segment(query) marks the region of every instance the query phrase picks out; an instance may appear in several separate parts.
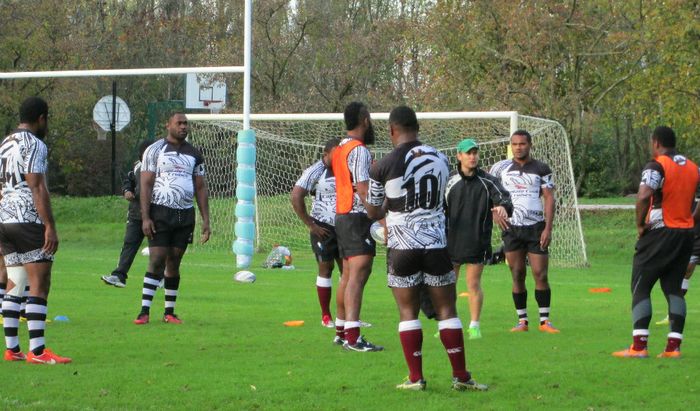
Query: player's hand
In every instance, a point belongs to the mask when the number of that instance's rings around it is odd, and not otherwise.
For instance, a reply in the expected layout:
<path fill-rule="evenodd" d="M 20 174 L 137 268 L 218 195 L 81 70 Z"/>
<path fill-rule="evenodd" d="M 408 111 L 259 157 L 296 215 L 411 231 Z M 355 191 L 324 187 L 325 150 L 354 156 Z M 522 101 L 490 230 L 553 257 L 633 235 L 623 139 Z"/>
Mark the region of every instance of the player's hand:
<path fill-rule="evenodd" d="M 153 236 L 156 232 L 155 227 L 153 220 L 149 219 L 144 219 L 142 222 L 142 230 L 145 236 L 150 239 L 152 240 Z"/>
<path fill-rule="evenodd" d="M 547 249 L 551 242 L 551 229 L 545 228 L 542 233 L 540 237 L 540 249 L 543 251 L 547 250 Z"/>
<path fill-rule="evenodd" d="M 135 196 L 133 192 L 129 191 L 125 191 L 124 194 L 124 198 L 129 201 L 133 201 L 135 198 Z"/>
<path fill-rule="evenodd" d="M 46 226 L 45 231 L 45 241 L 41 251 L 49 255 L 54 255 L 57 251 L 59 242 L 57 234 L 55 228 L 50 226 Z"/>
<path fill-rule="evenodd" d="M 311 234 L 320 238 L 325 238 L 329 236 L 331 232 L 327 229 L 314 223 L 313 222 L 309 228 L 309 230 Z"/>
<path fill-rule="evenodd" d="M 509 229 L 508 216 L 505 208 L 501 206 L 496 207 L 492 208 L 493 221 L 504 231 Z"/>
<path fill-rule="evenodd" d="M 497 206 L 491 209 L 491 211 L 495 214 L 504 219 L 508 219 L 508 215 L 506 209 L 502 206 Z"/>
<path fill-rule="evenodd" d="M 649 225 L 644 225 L 642 226 L 637 226 L 638 239 L 642 237 L 648 230 L 649 229 Z"/>
<path fill-rule="evenodd" d="M 208 224 L 203 224 L 201 232 L 201 238 L 200 240 L 201 244 L 205 244 L 209 239 L 211 234 L 210 225 Z"/>

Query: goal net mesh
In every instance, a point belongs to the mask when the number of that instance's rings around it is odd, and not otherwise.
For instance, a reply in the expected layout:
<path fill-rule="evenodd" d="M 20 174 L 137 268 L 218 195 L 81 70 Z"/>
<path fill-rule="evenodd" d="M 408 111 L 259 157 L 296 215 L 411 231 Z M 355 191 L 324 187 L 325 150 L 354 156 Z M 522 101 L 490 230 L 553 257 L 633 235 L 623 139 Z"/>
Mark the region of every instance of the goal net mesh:
<path fill-rule="evenodd" d="M 290 202 L 290 191 L 304 169 L 319 159 L 326 141 L 330 138 L 344 136 L 344 124 L 342 120 L 304 120 L 301 115 L 299 120 L 251 120 L 251 127 L 255 130 L 257 142 L 256 178 L 257 196 L 257 252 L 267 252 L 276 244 L 288 246 L 294 254 L 310 253 L 308 230 L 295 215 Z M 549 164 L 553 171 L 556 185 L 556 211 L 550 257 L 555 266 L 583 266 L 587 264 L 585 248 L 577 205 L 567 137 L 562 126 L 553 121 L 519 115 L 519 128 L 527 129 L 533 136 L 532 156 Z M 193 244 L 194 251 L 213 251 L 230 250 L 234 239 L 235 180 L 237 132 L 243 128 L 242 122 L 229 120 L 199 120 L 191 120 L 190 142 L 202 150 L 205 160 L 210 197 L 210 214 L 212 233 L 211 242 L 204 247 Z M 420 113 L 420 140 L 444 152 L 456 168 L 456 145 L 462 138 L 473 137 L 480 143 L 480 164 L 487 172 L 493 164 L 507 157 L 510 128 L 510 119 L 475 119 L 471 118 L 431 119 L 429 113 Z M 392 150 L 388 134 L 388 122 L 373 118 L 377 143 L 368 148 L 378 160 Z M 496 227 L 493 234 L 494 249 L 501 245 L 500 230 Z"/>

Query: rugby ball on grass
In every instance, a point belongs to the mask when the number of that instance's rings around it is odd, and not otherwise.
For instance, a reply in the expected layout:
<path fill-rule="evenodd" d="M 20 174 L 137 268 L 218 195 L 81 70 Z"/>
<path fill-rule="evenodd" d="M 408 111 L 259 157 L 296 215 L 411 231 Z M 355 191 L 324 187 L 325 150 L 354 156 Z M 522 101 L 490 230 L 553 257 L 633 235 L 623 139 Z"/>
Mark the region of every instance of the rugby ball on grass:
<path fill-rule="evenodd" d="M 245 283 L 252 283 L 256 281 L 256 277 L 255 274 L 250 271 L 244 270 L 237 272 L 234 276 L 234 280 L 238 282 Z"/>
<path fill-rule="evenodd" d="M 149 256 L 150 255 L 149 248 L 148 246 L 144 248 L 141 251 L 141 255 L 145 256 Z"/>
<path fill-rule="evenodd" d="M 385 244 L 385 234 L 384 227 L 377 221 L 376 221 L 371 225 L 370 229 L 370 233 L 372 237 L 376 242 L 381 244 Z"/>

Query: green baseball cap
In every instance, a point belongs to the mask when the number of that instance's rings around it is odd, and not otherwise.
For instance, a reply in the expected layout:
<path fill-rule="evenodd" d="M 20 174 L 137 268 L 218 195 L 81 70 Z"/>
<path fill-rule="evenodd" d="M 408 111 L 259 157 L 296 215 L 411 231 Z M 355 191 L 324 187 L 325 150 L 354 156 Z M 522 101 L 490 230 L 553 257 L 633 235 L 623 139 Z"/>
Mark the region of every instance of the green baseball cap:
<path fill-rule="evenodd" d="M 462 153 L 466 153 L 470 151 L 470 150 L 474 148 L 479 149 L 479 147 L 477 143 L 474 139 L 468 138 L 467 139 L 463 139 L 457 146 L 457 152 Z"/>

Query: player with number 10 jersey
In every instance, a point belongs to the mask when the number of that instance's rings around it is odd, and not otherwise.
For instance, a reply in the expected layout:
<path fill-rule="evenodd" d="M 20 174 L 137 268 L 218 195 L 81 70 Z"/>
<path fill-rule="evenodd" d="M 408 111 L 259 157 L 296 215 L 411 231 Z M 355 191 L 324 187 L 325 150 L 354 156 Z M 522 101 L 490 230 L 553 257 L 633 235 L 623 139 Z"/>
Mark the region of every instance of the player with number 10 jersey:
<path fill-rule="evenodd" d="M 417 141 L 403 144 L 375 164 L 371 171 L 370 178 L 369 202 L 380 206 L 386 197 L 388 208 L 386 223 L 389 233 L 387 246 L 391 249 L 407 250 L 412 249 L 434 249 L 446 247 L 444 204 L 444 196 L 447 179 L 449 175 L 449 165 L 446 156 L 434 148 Z"/>
<path fill-rule="evenodd" d="M 389 117 L 390 138 L 395 149 L 371 167 L 367 211 L 371 219 L 381 218 L 386 213 L 386 223 L 388 230 L 387 270 L 388 282 L 398 306 L 400 321 L 398 326 L 401 343 L 409 372 L 409 377 L 395 388 L 403 390 L 424 390 L 426 386 L 422 370 L 422 349 L 423 335 L 421 322 L 418 318 L 421 289 L 425 289 L 435 309 L 440 337 L 452 366 L 453 376 L 452 389 L 486 391 L 487 386 L 475 382 L 466 368 L 462 325 L 456 311 L 456 278 L 447 249 L 444 208 L 445 191 L 450 169 L 446 156 L 431 146 L 425 145 L 418 140 L 419 125 L 415 112 L 405 105 L 393 109 Z"/>

